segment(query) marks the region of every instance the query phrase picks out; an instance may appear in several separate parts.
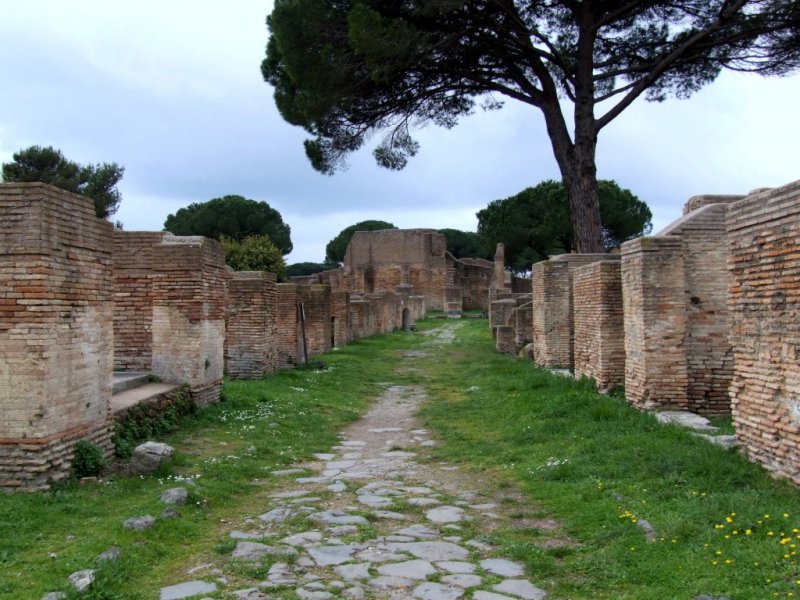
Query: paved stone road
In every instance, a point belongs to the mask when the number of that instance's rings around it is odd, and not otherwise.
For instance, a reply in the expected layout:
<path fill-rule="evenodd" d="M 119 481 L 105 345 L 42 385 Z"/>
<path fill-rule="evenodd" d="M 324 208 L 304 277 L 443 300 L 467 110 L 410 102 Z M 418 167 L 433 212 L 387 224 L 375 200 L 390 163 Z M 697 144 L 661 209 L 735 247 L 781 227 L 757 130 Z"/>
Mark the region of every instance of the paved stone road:
<path fill-rule="evenodd" d="M 237 542 L 227 564 L 260 565 L 266 556 L 273 562 L 266 577 L 252 581 L 251 587 L 227 586 L 231 597 L 246 600 L 297 597 L 310 600 L 375 598 L 439 600 L 470 598 L 477 600 L 523 599 L 537 600 L 545 597 L 545 592 L 524 576 L 523 565 L 497 557 L 495 549 L 482 541 L 480 535 L 508 517 L 487 490 L 466 488 L 465 481 L 475 484 L 474 479 L 453 466 L 419 459 L 435 442 L 413 416 L 426 395 L 421 387 L 390 386 L 374 404 L 368 414 L 341 433 L 341 443 L 329 454 L 317 454 L 316 461 L 273 473 L 283 481 L 260 516 L 245 520 L 230 534 Z M 217 565 L 204 565 L 195 569 L 195 580 L 161 589 L 161 600 L 170 600 L 212 593 L 218 586 L 208 576 L 228 570 Z M 430 338 L 429 344 L 450 343 L 459 325 L 451 324 Z M 424 350 L 409 355 L 408 362 L 424 358 Z"/>

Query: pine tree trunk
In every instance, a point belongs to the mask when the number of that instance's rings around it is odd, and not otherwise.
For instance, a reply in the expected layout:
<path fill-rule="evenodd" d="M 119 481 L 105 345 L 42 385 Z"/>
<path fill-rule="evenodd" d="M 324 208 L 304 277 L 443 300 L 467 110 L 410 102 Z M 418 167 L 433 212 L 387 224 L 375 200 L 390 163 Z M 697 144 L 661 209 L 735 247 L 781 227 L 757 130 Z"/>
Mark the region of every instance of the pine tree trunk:
<path fill-rule="evenodd" d="M 591 158 L 579 157 L 579 147 L 575 147 L 571 168 L 562 169 L 563 180 L 569 200 L 571 220 L 574 232 L 574 251 L 580 253 L 605 253 L 602 225 L 600 214 L 598 189 L 593 147 L 591 153 Z"/>

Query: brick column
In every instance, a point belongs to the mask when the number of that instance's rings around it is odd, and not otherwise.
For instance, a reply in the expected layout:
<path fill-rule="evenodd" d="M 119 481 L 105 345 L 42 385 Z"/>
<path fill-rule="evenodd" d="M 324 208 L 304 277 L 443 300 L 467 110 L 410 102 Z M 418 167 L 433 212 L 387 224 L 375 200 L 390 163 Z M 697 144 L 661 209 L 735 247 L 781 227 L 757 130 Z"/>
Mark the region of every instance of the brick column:
<path fill-rule="evenodd" d="M 333 333 L 331 327 L 331 291 L 329 286 L 323 285 L 312 285 L 299 287 L 300 301 L 303 305 L 305 317 L 305 335 L 308 352 L 309 357 L 326 353 L 331 350 Z"/>
<path fill-rule="evenodd" d="M 225 311 L 228 278 L 222 246 L 219 242 L 199 236 L 180 237 L 165 233 L 162 241 L 155 249 L 156 262 L 153 283 L 153 326 L 152 373 L 167 383 L 187 383 L 196 402 L 202 406 L 218 401 L 221 390 L 224 361 Z"/>
<path fill-rule="evenodd" d="M 275 313 L 277 301 L 276 274 L 260 271 L 245 271 L 234 273 L 228 285 L 228 300 L 226 324 L 226 372 L 233 379 L 256 379 L 275 371 L 277 346 L 275 334 Z"/>
<path fill-rule="evenodd" d="M 111 450 L 109 401 L 111 396 L 113 359 L 112 253 L 112 224 L 96 217 L 91 199 L 38 183 L 0 184 L 0 306 L 0 489 L 47 489 L 49 480 L 58 480 L 68 476 L 75 442 L 83 439 L 99 444 L 107 453 Z"/>
<path fill-rule="evenodd" d="M 572 271 L 579 266 L 602 260 L 614 259 L 609 254 L 564 254 L 534 264 L 532 270 L 532 291 L 533 313 L 532 317 L 534 352 L 534 360 L 538 365 L 549 368 L 555 367 L 573 368 L 573 328 Z"/>
<path fill-rule="evenodd" d="M 685 341 L 687 322 L 686 316 L 683 247 L 680 237 L 666 236 L 640 238 L 622 244 L 622 272 L 626 362 L 625 381 L 626 398 L 636 406 L 648 409 L 665 408 L 686 410 L 688 406 L 686 392 L 688 380 Z"/>
<path fill-rule="evenodd" d="M 594 379 L 599 390 L 604 391 L 623 384 L 625 379 L 625 355 L 621 268 L 620 261 L 601 261 L 577 268 L 573 275 L 574 327 L 574 373 L 576 378 L 587 377 Z"/>
<path fill-rule="evenodd" d="M 278 283 L 277 288 L 276 327 L 277 353 L 276 362 L 277 368 L 285 368 L 294 366 L 302 360 L 302 348 L 299 342 L 299 325 L 298 304 L 300 300 L 299 286 L 291 283 Z"/>

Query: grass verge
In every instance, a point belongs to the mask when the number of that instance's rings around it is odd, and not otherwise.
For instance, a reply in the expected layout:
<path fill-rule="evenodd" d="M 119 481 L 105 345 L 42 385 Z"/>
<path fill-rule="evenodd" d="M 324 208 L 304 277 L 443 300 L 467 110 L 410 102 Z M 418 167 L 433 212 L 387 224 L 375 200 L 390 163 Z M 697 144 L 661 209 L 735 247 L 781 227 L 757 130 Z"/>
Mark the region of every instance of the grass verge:
<path fill-rule="evenodd" d="M 496 532 L 493 539 L 512 557 L 525 561 L 534 580 L 550 590 L 551 597 L 579 599 L 691 599 L 702 594 L 738 599 L 800 596 L 797 546 L 800 542 L 800 496 L 793 485 L 778 481 L 734 452 L 718 448 L 677 427 L 661 427 L 652 416 L 632 409 L 623 399 L 599 395 L 589 381 L 576 381 L 534 368 L 529 362 L 495 353 L 485 322 L 464 322 L 452 347 L 424 364 L 430 400 L 422 414 L 425 421 L 445 443 L 437 452 L 440 458 L 464 464 L 468 468 L 494 471 L 501 485 L 513 483 L 564 525 L 574 545 L 548 548 L 538 544 L 532 530 Z M 651 523 L 656 533 L 655 541 L 647 542 L 641 520 Z"/>
<path fill-rule="evenodd" d="M 399 380 L 393 372 L 400 353 L 416 343 L 413 332 L 364 339 L 320 358 L 328 366 L 324 370 L 300 369 L 282 372 L 257 381 L 225 381 L 224 401 L 188 419 L 180 431 L 158 438 L 176 448 L 175 464 L 151 477 L 109 477 L 99 483 L 82 486 L 71 482 L 47 493 L 0 495 L 0 598 L 40 598 L 48 591 L 67 590 L 66 577 L 74 571 L 96 567 L 95 557 L 113 545 L 122 549 L 122 561 L 102 569 L 91 594 L 81 598 L 133 599 L 158 597 L 158 587 L 186 579 L 187 562 L 215 552 L 223 522 L 264 512 L 265 498 L 276 482 L 269 471 L 330 449 L 337 441 L 336 431 L 359 416 L 370 400 L 383 390 L 384 382 Z M 138 533 L 123 529 L 124 519 L 147 514 L 158 516 L 164 508 L 158 498 L 165 489 L 184 485 L 190 489 L 190 503 L 180 509 L 181 519 L 158 520 L 153 529 Z"/>

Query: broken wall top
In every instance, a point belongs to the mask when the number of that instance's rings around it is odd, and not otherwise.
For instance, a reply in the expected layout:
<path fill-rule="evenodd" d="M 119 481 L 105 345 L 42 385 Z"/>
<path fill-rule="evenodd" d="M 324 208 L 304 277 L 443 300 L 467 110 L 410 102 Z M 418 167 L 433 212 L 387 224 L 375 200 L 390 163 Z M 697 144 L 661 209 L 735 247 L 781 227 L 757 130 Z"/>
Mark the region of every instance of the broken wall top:
<path fill-rule="evenodd" d="M 445 236 L 432 229 L 394 229 L 364 232 L 360 231 L 355 233 L 348 246 L 344 260 L 345 267 L 352 269 L 360 265 L 413 264 L 421 264 L 433 266 L 443 266 L 445 262 L 446 244 Z"/>

